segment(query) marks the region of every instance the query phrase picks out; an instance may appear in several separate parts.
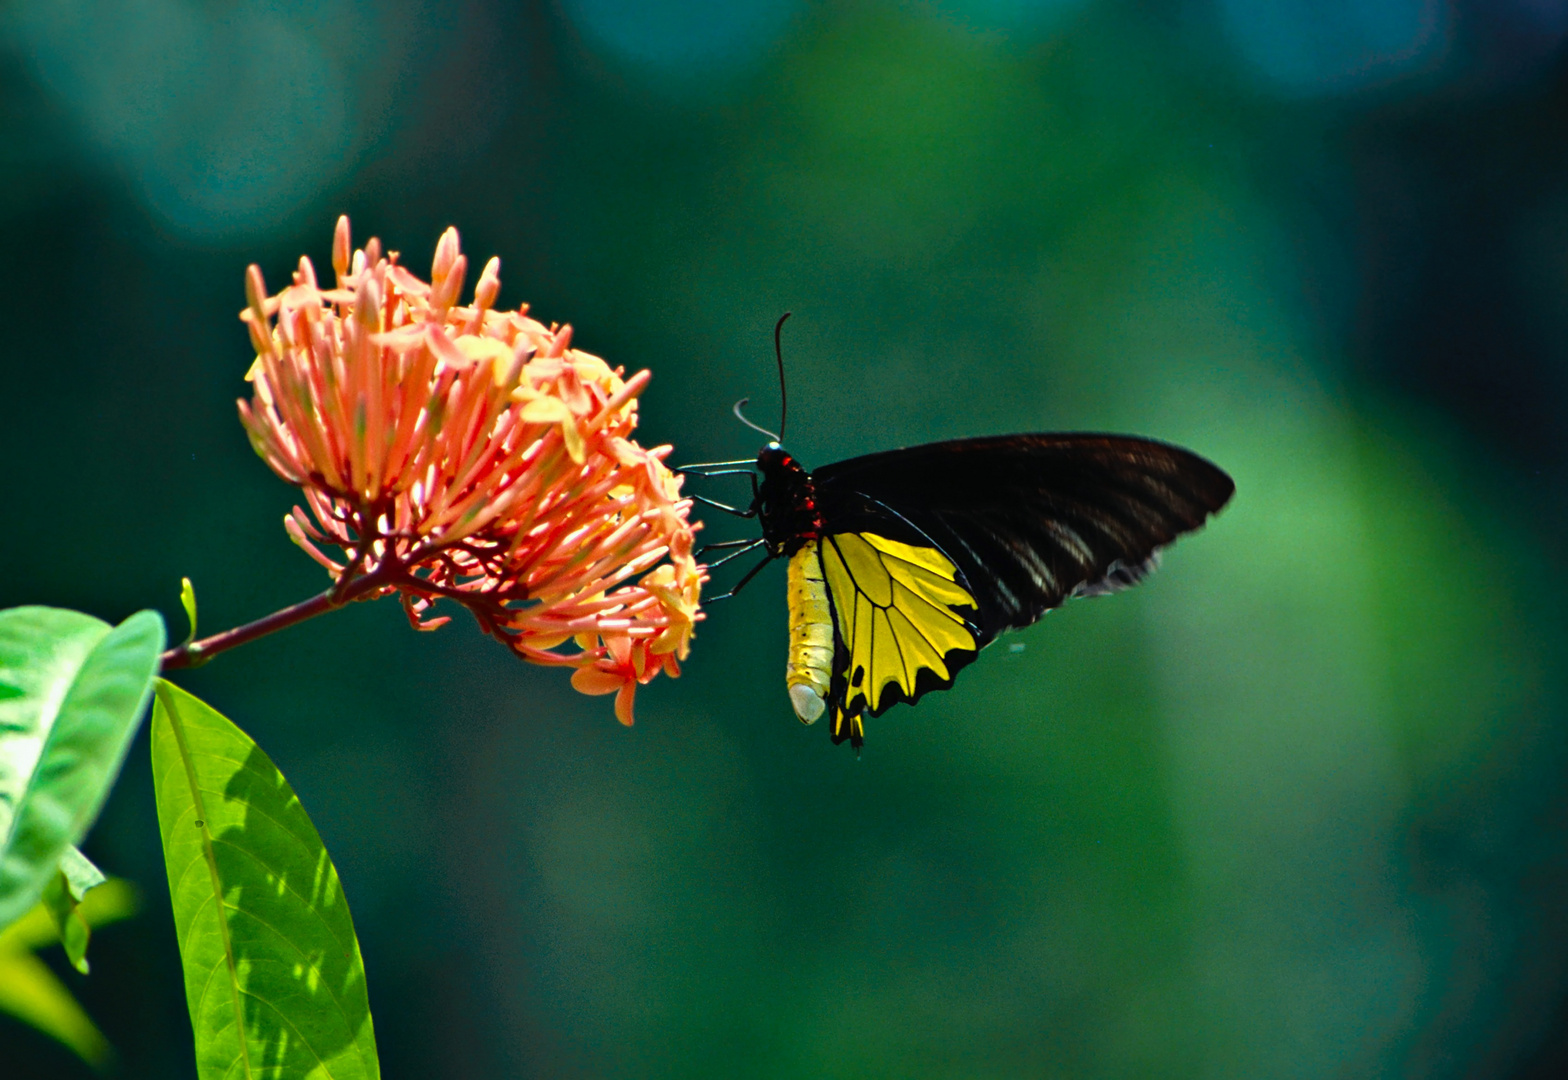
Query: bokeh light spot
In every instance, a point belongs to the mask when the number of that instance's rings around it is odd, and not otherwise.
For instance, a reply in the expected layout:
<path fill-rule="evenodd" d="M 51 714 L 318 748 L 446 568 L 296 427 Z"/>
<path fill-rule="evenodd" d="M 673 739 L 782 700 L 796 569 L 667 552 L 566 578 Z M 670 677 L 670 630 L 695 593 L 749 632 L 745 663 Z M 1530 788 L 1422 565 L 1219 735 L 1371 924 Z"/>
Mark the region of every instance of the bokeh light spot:
<path fill-rule="evenodd" d="M 1442 52 L 1445 42 L 1443 4 L 1434 0 L 1221 0 L 1221 10 L 1231 40 L 1255 69 L 1276 86 L 1290 93 L 1307 94 L 1344 92 L 1388 79 L 1423 65 Z"/>
<path fill-rule="evenodd" d="M 150 0 L 139 4 L 33 4 L 14 7 L 8 21 L 12 44 L 29 58 L 44 83 L 77 119 L 86 135 L 126 169 L 148 205 L 177 230 L 212 236 L 250 232 L 300 207 L 342 174 L 351 144 L 346 81 L 317 41 L 291 20 L 248 6 L 215 15 L 179 0 Z"/>
<path fill-rule="evenodd" d="M 973 31 L 1000 33 L 1027 39 L 1042 37 L 1058 29 L 1074 14 L 1088 5 L 1089 0 L 937 0 L 936 10 L 955 23 Z"/>
<path fill-rule="evenodd" d="M 565 0 L 564 6 L 567 16 L 591 46 L 655 79 L 661 86 L 676 93 L 739 73 L 755 64 L 784 32 L 799 6 L 797 0 L 751 0 L 747 3 L 722 0 Z"/>

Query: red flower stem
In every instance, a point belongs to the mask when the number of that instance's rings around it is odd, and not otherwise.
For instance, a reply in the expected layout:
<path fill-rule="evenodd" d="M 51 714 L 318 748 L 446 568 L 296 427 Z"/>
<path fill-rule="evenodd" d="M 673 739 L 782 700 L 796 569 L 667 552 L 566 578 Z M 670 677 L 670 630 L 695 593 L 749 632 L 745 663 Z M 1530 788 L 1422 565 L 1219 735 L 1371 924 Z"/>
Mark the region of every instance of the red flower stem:
<path fill-rule="evenodd" d="M 217 654 L 345 605 L 383 586 L 390 575 L 382 569 L 353 581 L 344 588 L 337 585 L 318 595 L 252 622 L 188 644 L 168 649 L 160 657 L 160 670 L 164 672 L 201 665 Z"/>

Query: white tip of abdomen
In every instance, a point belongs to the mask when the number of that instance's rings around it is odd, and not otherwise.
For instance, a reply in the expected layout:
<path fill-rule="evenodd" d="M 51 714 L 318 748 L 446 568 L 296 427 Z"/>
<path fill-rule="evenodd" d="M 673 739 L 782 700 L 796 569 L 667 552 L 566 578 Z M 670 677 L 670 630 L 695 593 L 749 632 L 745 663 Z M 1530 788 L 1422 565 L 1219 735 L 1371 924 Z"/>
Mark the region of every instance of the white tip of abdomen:
<path fill-rule="evenodd" d="M 803 723 L 810 724 L 820 718 L 825 708 L 824 698 L 810 685 L 797 683 L 788 687 L 788 691 L 794 711 Z"/>

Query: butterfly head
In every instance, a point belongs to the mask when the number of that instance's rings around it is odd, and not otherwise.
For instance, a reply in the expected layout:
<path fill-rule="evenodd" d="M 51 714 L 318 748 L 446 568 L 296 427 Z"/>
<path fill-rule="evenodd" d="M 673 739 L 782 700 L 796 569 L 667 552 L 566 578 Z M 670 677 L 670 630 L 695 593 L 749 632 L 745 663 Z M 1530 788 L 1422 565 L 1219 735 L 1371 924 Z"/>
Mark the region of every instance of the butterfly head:
<path fill-rule="evenodd" d="M 764 489 L 771 482 L 775 488 L 782 490 L 787 489 L 792 491 L 800 487 L 807 479 L 807 471 L 797 460 L 776 441 L 770 441 L 757 454 L 756 465 L 763 478 Z"/>

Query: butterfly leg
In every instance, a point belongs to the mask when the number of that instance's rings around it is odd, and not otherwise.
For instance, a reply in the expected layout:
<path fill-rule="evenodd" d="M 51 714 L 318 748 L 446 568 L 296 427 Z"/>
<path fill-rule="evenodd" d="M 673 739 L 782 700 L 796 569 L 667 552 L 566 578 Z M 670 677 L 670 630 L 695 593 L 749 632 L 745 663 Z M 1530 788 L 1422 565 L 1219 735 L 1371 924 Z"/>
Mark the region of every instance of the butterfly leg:
<path fill-rule="evenodd" d="M 676 473 L 693 472 L 700 472 L 705 470 L 738 466 L 755 466 L 755 458 L 749 458 L 730 461 L 699 463 L 694 463 L 672 468 Z"/>
<path fill-rule="evenodd" d="M 751 518 L 756 516 L 757 510 L 754 505 L 751 509 L 743 510 L 700 495 L 693 495 L 692 498 L 696 501 L 741 518 Z"/>
<path fill-rule="evenodd" d="M 738 469 L 724 469 L 716 471 L 697 471 L 689 467 L 682 470 L 673 470 L 683 475 L 689 475 L 704 478 L 713 478 L 734 475 L 744 475 L 750 478 L 755 499 L 758 492 L 758 477 L 756 471 L 750 468 Z"/>
<path fill-rule="evenodd" d="M 746 545 L 706 567 L 711 570 L 721 566 L 765 543 L 762 538 L 751 541 L 730 542 L 723 544 L 708 545 L 712 548 L 733 546 L 736 542 Z"/>
<path fill-rule="evenodd" d="M 770 553 L 759 563 L 755 566 L 727 593 L 705 599 L 703 603 L 711 603 L 715 601 L 732 598 L 767 565 L 773 560 L 774 556 Z"/>
<path fill-rule="evenodd" d="M 709 551 L 731 549 L 739 547 L 743 548 L 754 547 L 762 541 L 757 539 L 747 538 L 706 544 L 697 549 L 694 556 L 699 558 Z"/>
<path fill-rule="evenodd" d="M 751 469 L 730 469 L 712 472 L 688 472 L 687 474 L 707 478 L 732 475 L 745 475 L 750 479 L 753 496 L 751 507 L 744 511 L 701 495 L 692 495 L 693 499 L 698 502 L 738 516 L 748 518 L 756 516 L 758 502 L 760 498 L 759 484 L 756 472 Z"/>

